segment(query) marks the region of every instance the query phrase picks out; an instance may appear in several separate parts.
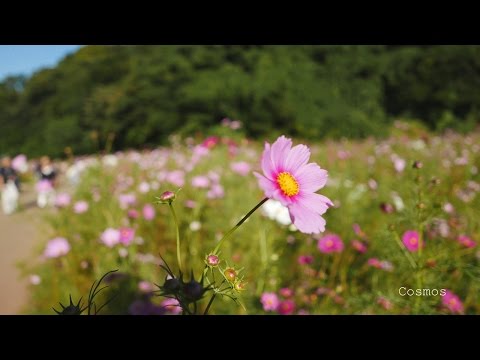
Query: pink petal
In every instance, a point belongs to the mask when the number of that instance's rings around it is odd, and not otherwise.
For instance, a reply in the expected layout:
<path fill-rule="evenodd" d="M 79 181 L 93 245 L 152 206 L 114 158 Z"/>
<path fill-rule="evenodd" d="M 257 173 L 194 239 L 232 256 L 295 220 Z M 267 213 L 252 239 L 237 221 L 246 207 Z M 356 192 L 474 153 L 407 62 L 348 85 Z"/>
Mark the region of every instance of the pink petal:
<path fill-rule="evenodd" d="M 254 172 L 254 174 L 257 178 L 259 182 L 259 186 L 261 187 L 264 192 L 266 197 L 270 198 L 274 198 L 274 194 L 277 189 L 275 183 L 264 176 L 256 172 Z"/>
<path fill-rule="evenodd" d="M 275 180 L 275 172 L 271 157 L 271 147 L 269 143 L 265 143 L 264 151 L 263 152 L 261 162 L 262 170 L 265 176 L 271 180 Z"/>
<path fill-rule="evenodd" d="M 306 165 L 310 157 L 310 151 L 308 147 L 302 144 L 293 147 L 288 154 L 287 158 L 285 162 L 285 170 L 291 173 L 295 173 L 300 167 Z"/>
<path fill-rule="evenodd" d="M 293 175 L 297 181 L 302 192 L 315 192 L 324 187 L 327 181 L 328 176 L 328 172 L 315 163 L 310 163 L 300 167 Z"/>
<path fill-rule="evenodd" d="M 289 209 L 293 224 L 297 227 L 298 230 L 304 233 L 311 234 L 317 234 L 325 231 L 326 221 L 317 213 L 303 206 L 298 203 L 294 203 L 289 205 Z"/>
<path fill-rule="evenodd" d="M 285 167 L 285 162 L 286 160 L 292 145 L 292 141 L 284 136 L 282 135 L 272 144 L 270 153 L 273 167 L 276 173 L 284 171 Z"/>
<path fill-rule="evenodd" d="M 314 193 L 305 193 L 301 192 L 296 200 L 301 205 L 310 209 L 310 210 L 322 215 L 325 213 L 330 206 L 333 206 L 333 203 L 326 197 L 322 195 Z"/>

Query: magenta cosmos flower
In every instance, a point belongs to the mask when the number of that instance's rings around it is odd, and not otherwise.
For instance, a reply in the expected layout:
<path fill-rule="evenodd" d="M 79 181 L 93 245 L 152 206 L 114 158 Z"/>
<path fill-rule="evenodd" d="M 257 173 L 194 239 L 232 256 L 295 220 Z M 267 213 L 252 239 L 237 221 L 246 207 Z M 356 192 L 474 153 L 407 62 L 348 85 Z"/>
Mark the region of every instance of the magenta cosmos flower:
<path fill-rule="evenodd" d="M 261 302 L 265 311 L 276 311 L 280 302 L 279 301 L 278 297 L 275 293 L 269 292 L 267 292 L 262 294 L 261 298 Z"/>
<path fill-rule="evenodd" d="M 366 244 L 358 240 L 353 240 L 351 243 L 352 247 L 357 251 L 360 253 L 364 253 L 366 252 L 368 248 Z"/>
<path fill-rule="evenodd" d="M 339 253 L 343 251 L 344 247 L 344 245 L 341 239 L 338 235 L 333 234 L 329 234 L 324 236 L 318 241 L 318 249 L 323 253 L 332 253 L 336 252 Z"/>
<path fill-rule="evenodd" d="M 413 252 L 414 252 L 418 251 L 419 245 L 419 235 L 417 231 L 409 230 L 403 234 L 402 239 L 403 244 L 404 244 L 408 251 Z"/>
<path fill-rule="evenodd" d="M 258 180 L 260 187 L 264 190 L 266 197 L 280 201 L 283 205 L 288 207 L 291 219 L 296 228 L 301 232 L 311 234 L 325 231 L 326 221 L 321 217 L 333 203 L 326 197 L 315 192 L 324 187 L 327 181 L 328 172 L 315 163 L 308 163 L 310 156 L 310 151 L 308 147 L 302 144 L 292 147 L 292 141 L 281 135 L 272 145 L 266 142 L 261 161 L 263 175 L 254 173 Z"/>
<path fill-rule="evenodd" d="M 67 254 L 70 250 L 70 246 L 68 242 L 65 238 L 61 237 L 58 237 L 53 239 L 48 242 L 44 252 L 44 256 L 47 258 L 55 258 L 60 257 Z"/>
<path fill-rule="evenodd" d="M 457 239 L 459 243 L 468 248 L 472 248 L 476 246 L 476 244 L 474 240 L 473 240 L 469 237 L 465 235 L 459 235 Z"/>
<path fill-rule="evenodd" d="M 295 310 L 295 304 L 293 300 L 283 300 L 278 306 L 277 311 L 282 315 L 288 315 L 292 314 Z"/>
<path fill-rule="evenodd" d="M 123 245 L 128 246 L 134 239 L 135 234 L 135 230 L 132 228 L 126 228 L 126 227 L 120 229 L 120 236 L 119 240 Z"/>
<path fill-rule="evenodd" d="M 464 308 L 463 304 L 458 296 L 452 292 L 448 290 L 447 290 L 445 294 L 442 298 L 442 303 L 450 312 L 462 314 L 464 312 Z"/>

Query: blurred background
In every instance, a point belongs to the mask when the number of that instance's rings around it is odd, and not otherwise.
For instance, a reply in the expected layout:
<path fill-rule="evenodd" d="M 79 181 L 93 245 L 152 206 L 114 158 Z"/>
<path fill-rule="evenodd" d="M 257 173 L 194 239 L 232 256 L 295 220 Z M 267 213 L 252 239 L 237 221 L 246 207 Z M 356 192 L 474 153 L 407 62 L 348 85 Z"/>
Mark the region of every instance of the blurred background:
<path fill-rule="evenodd" d="M 183 135 L 214 131 L 222 118 L 243 119 L 245 136 L 256 138 L 285 133 L 302 138 L 317 140 L 327 138 L 360 138 L 385 135 L 396 117 L 416 119 L 434 131 L 452 128 L 467 132 L 476 126 L 480 109 L 480 47 L 476 46 L 73 46 L 18 47 L 4 46 L 0 49 L 0 126 L 2 133 L 0 152 L 22 152 L 29 156 L 49 155 L 61 156 L 68 145 L 75 154 L 93 153 L 114 133 L 112 150 L 162 145 L 172 133 Z M 17 69 L 25 63 L 33 65 L 22 74 Z"/>
<path fill-rule="evenodd" d="M 196 242 L 185 245 L 187 254 L 199 261 L 229 224 L 233 224 L 262 196 L 250 171 L 258 170 L 263 143 L 283 134 L 312 147 L 312 159 L 331 172 L 325 192 L 336 204 L 326 215 L 328 232 L 337 234 L 342 244 L 340 252 L 316 249 L 321 238 L 299 235 L 275 203 L 246 226 L 247 230 L 224 249 L 224 257 L 233 264 L 245 265 L 250 286 L 244 298 L 251 313 L 479 313 L 478 285 L 480 254 L 477 250 L 479 195 L 480 46 L 392 46 L 386 45 L 246 46 L 102 46 L 64 45 L 0 46 L 0 157 L 7 159 L 1 169 L 14 169 L 19 181 L 18 207 L 10 214 L 0 211 L 0 313 L 49 313 L 58 301 L 68 302 L 69 292 L 77 299 L 87 292 L 92 282 L 107 271 L 120 267 L 127 279 L 118 285 L 129 296 L 108 311 L 112 313 L 156 313 L 150 291 L 159 278 L 158 249 L 172 255 L 174 239 L 166 209 L 151 206 L 158 192 L 183 187 L 179 214 L 183 216 L 182 231 Z M 406 230 L 418 231 L 433 242 L 420 258 L 413 249 L 414 260 L 425 273 L 413 270 L 396 242 Z M 416 286 L 420 284 L 451 289 L 447 304 L 434 299 L 413 302 L 395 295 L 399 285 Z M 136 239 L 129 245 L 110 247 L 104 233 L 106 229 L 133 228 Z M 221 303 L 218 313 L 243 313 L 234 306 Z M 265 298 L 284 305 L 272 308 Z M 245 245 L 260 242 L 260 249 Z M 422 214 L 415 212 L 428 206 Z"/>

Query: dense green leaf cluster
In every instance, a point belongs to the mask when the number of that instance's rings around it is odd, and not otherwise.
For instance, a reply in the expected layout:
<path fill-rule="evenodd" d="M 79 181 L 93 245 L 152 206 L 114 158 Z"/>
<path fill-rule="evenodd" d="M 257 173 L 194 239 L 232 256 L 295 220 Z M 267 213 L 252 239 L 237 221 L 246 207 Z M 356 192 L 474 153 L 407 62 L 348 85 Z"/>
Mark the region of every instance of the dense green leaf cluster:
<path fill-rule="evenodd" d="M 95 152 L 113 142 L 113 149 L 163 144 L 173 132 L 188 135 L 216 132 L 223 117 L 242 120 L 244 124 L 242 131 L 250 138 L 281 133 L 311 139 L 347 137 L 383 136 L 393 118 L 399 116 L 421 119 L 432 129 L 456 128 L 467 131 L 476 125 L 480 108 L 480 47 L 475 46 L 86 46 L 63 59 L 55 68 L 41 70 L 29 78 L 11 76 L 0 83 L 0 153 L 23 152 L 31 156 L 46 154 L 60 156 L 68 145 L 76 154 Z"/>

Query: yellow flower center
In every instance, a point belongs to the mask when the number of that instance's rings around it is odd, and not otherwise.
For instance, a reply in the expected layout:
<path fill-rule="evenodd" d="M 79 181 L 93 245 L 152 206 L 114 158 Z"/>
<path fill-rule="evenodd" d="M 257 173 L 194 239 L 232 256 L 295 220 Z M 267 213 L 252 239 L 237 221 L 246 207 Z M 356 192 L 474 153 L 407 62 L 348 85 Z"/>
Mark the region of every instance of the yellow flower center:
<path fill-rule="evenodd" d="M 299 192 L 299 186 L 296 180 L 295 179 L 290 173 L 287 172 L 283 172 L 278 175 L 277 180 L 278 185 L 279 184 L 280 188 L 285 195 L 290 197 L 293 196 L 297 195 Z"/>
<path fill-rule="evenodd" d="M 417 243 L 417 239 L 414 237 L 412 237 L 409 241 L 411 245 L 416 245 Z"/>
<path fill-rule="evenodd" d="M 328 247 L 332 247 L 334 243 L 333 242 L 332 240 L 327 240 L 326 243 L 327 248 Z"/>

